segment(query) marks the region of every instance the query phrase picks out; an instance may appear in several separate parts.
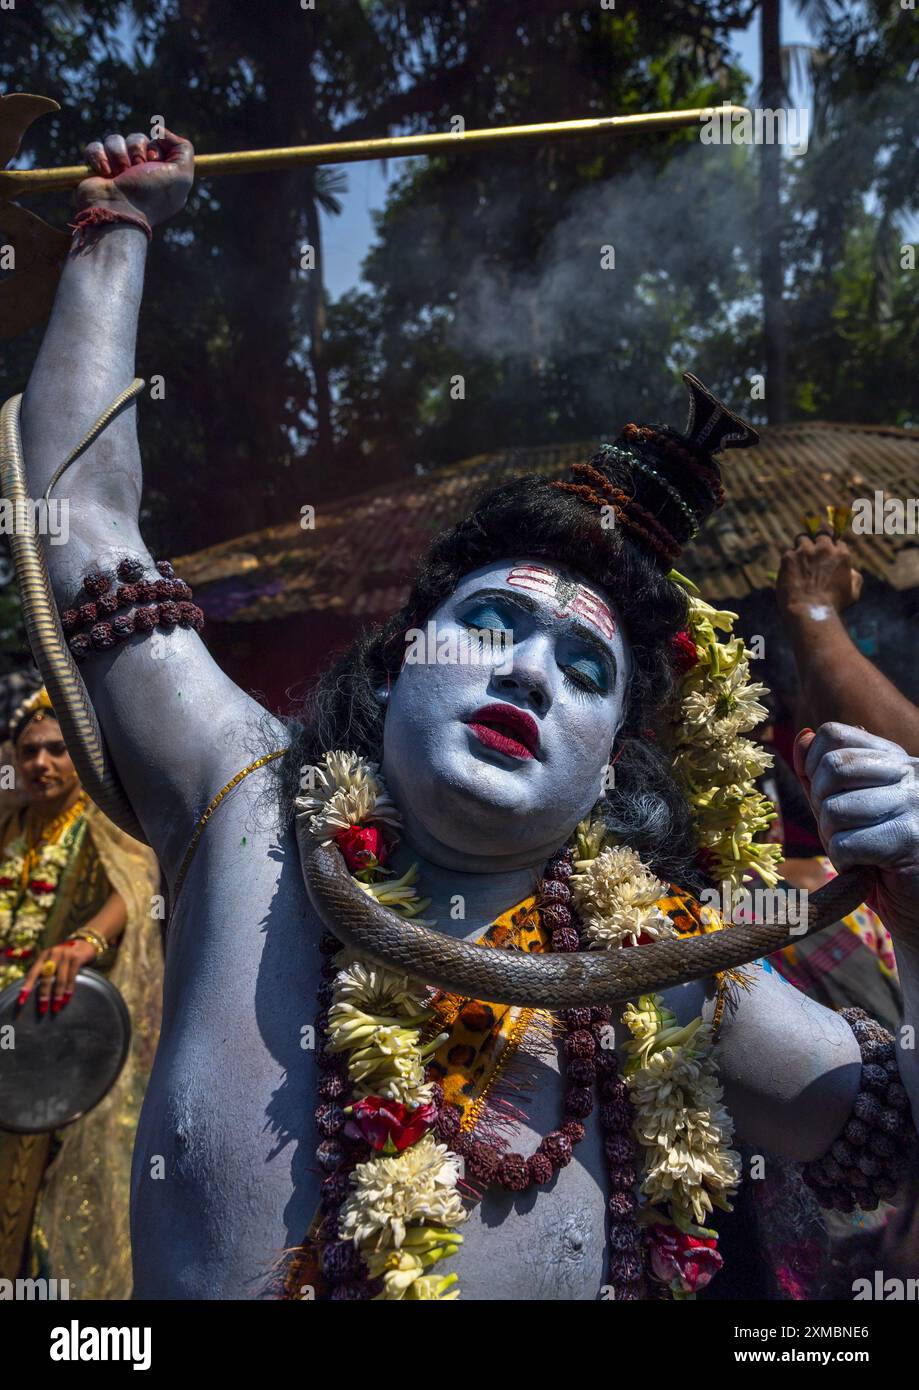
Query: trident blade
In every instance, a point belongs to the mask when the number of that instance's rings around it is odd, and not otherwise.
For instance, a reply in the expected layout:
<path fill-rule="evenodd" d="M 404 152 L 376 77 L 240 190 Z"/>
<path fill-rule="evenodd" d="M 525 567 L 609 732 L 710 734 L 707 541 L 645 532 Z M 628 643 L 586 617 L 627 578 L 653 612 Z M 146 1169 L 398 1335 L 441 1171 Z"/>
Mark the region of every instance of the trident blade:
<path fill-rule="evenodd" d="M 24 93 L 14 93 L 0 97 L 0 164 L 7 165 L 18 153 L 23 135 L 35 119 L 42 115 L 60 110 L 60 104 L 50 98 Z"/>

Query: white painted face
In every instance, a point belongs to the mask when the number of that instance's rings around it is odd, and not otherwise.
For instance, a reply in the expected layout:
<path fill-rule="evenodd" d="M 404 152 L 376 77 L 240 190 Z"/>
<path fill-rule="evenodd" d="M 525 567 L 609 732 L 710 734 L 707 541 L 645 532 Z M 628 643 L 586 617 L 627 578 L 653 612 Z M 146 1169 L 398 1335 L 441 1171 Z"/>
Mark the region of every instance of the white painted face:
<path fill-rule="evenodd" d="M 500 864 L 533 862 L 559 848 L 600 796 L 616 733 L 622 723 L 632 658 L 610 599 L 572 571 L 521 557 L 496 562 L 470 573 L 407 645 L 407 657 L 391 691 L 385 722 L 383 774 L 405 820 L 407 837 L 416 849 L 438 862 L 477 869 Z M 494 635 L 490 649 L 475 642 L 482 630 Z"/>

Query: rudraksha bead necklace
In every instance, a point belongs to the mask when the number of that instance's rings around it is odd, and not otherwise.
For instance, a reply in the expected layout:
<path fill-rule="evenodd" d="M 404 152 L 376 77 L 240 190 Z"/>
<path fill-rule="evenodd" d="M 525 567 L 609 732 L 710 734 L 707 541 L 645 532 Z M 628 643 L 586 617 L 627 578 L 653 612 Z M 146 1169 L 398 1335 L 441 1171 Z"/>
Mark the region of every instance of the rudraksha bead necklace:
<path fill-rule="evenodd" d="M 640 1300 L 644 1282 L 644 1244 L 636 1218 L 636 1145 L 631 1133 L 634 1114 L 615 1048 L 608 1045 L 612 1011 L 607 1006 L 570 1009 L 564 1012 L 565 1096 L 562 1123 L 542 1139 L 532 1156 L 505 1151 L 461 1130 L 459 1111 L 444 1104 L 443 1089 L 436 1081 L 432 1087 L 436 1113 L 433 1136 L 465 1161 L 469 1173 L 479 1190 L 496 1184 L 515 1194 L 546 1185 L 572 1159 L 574 1147 L 585 1137 L 584 1121 L 594 1112 L 596 1087 L 600 1089 L 600 1119 L 609 1185 L 608 1210 L 609 1277 L 615 1300 Z M 316 1238 L 322 1249 L 322 1271 L 333 1301 L 371 1299 L 382 1287 L 382 1280 L 371 1280 L 358 1250 L 338 1239 L 339 1210 L 349 1194 L 349 1173 L 373 1154 L 369 1143 L 347 1137 L 344 1105 L 350 1089 L 345 1057 L 328 1051 L 322 1042 L 319 1052 L 319 1103 L 314 1113 L 320 1138 L 316 1158 L 323 1175 L 320 1198 L 322 1215 Z M 557 853 L 546 867 L 536 905 L 544 925 L 552 929 L 552 950 L 569 952 L 582 949 L 568 881 L 574 872 L 570 849 Z M 329 1009 L 340 942 L 327 932 L 320 940 L 323 962 L 317 1000 L 322 1011 Z"/>

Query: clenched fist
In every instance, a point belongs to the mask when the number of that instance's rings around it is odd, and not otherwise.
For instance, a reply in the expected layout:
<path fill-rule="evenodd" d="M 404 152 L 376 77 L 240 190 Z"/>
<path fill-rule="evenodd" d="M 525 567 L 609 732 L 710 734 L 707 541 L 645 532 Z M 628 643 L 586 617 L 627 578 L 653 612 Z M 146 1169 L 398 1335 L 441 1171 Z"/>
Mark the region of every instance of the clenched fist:
<path fill-rule="evenodd" d="M 143 134 L 120 135 L 110 134 L 87 145 L 83 155 L 94 174 L 78 185 L 75 198 L 80 211 L 97 204 L 143 215 L 152 226 L 165 221 L 183 208 L 192 185 L 194 174 L 194 151 L 190 142 L 166 130 L 162 138 L 153 141 Z"/>
<path fill-rule="evenodd" d="M 807 729 L 798 735 L 794 750 L 795 769 L 807 793 L 825 850 L 838 872 L 863 864 L 878 870 L 877 888 L 869 901 L 895 939 L 919 947 L 919 760 L 910 756 L 896 743 L 842 723 L 825 723 L 816 733 Z"/>

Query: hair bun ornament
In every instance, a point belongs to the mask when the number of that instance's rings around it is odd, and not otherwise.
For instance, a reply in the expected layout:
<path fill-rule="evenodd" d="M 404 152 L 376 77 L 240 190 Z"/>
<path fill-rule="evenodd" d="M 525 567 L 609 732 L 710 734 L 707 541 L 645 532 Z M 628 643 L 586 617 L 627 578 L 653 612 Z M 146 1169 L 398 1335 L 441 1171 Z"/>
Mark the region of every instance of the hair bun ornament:
<path fill-rule="evenodd" d="M 758 432 L 739 416 L 731 412 L 704 385 L 693 373 L 685 372 L 682 377 L 690 396 L 689 415 L 683 434 L 688 446 L 694 450 L 712 455 L 728 447 L 749 447 L 759 442 Z"/>
<path fill-rule="evenodd" d="M 687 372 L 682 377 L 689 393 L 689 417 L 683 433 L 662 424 L 626 424 L 614 444 L 603 444 L 588 464 L 576 464 L 572 470 L 574 481 L 552 485 L 573 493 L 594 506 L 614 509 L 617 519 L 634 542 L 648 547 L 665 570 L 669 571 L 686 543 L 696 535 L 705 519 L 725 502 L 720 470 L 713 456 L 726 447 L 748 447 L 759 442 L 757 432 L 716 398 L 697 377 Z"/>

